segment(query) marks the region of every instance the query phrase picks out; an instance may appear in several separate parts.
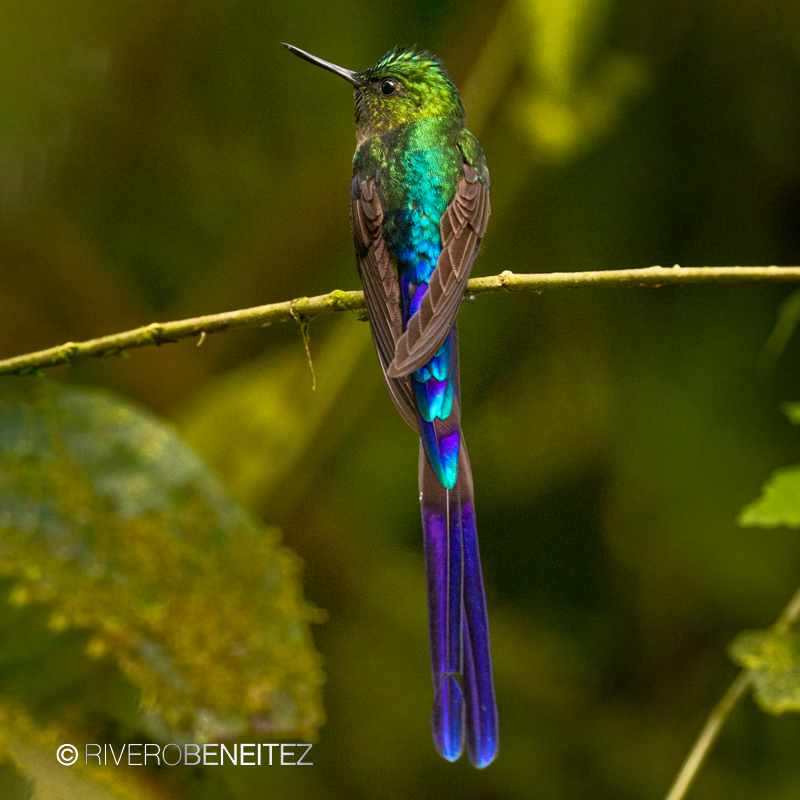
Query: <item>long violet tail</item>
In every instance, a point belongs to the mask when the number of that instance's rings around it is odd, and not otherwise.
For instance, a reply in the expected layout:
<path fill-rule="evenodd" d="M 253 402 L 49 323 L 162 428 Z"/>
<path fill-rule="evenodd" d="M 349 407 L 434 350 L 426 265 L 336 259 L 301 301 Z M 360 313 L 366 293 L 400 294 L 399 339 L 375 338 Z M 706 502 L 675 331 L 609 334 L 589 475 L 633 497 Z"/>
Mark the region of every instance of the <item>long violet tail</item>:
<path fill-rule="evenodd" d="M 458 464 L 456 482 L 452 489 L 446 489 L 437 477 L 421 443 L 419 466 L 419 484 L 422 513 L 428 596 L 430 649 L 434 699 L 432 722 L 434 743 L 439 753 L 448 760 L 455 761 L 461 756 L 465 737 L 469 759 L 474 766 L 482 768 L 494 761 L 498 747 L 498 718 L 493 681 L 487 615 L 477 538 L 471 469 L 463 436 L 459 431 Z"/>

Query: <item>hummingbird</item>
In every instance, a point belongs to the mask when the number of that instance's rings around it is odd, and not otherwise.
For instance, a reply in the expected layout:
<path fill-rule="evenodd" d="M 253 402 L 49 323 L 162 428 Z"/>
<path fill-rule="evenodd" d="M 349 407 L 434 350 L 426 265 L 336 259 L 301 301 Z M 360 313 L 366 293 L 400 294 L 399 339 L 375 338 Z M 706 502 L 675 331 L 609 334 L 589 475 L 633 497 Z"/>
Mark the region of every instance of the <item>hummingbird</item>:
<path fill-rule="evenodd" d="M 466 114 L 457 88 L 437 56 L 410 48 L 394 48 L 368 69 L 358 73 L 335 65 L 283 42 L 292 53 L 345 79 L 354 89 L 357 138 L 350 195 L 350 219 L 358 271 L 362 281 L 373 341 L 391 398 L 403 419 L 420 435 L 419 482 L 428 601 L 430 650 L 434 701 L 431 721 L 435 747 L 446 760 L 457 761 L 465 747 L 472 765 L 482 769 L 495 759 L 498 747 L 498 718 L 493 681 L 487 613 L 478 545 L 471 468 L 462 431 L 457 316 L 471 268 L 482 241 L 490 214 L 489 177 L 483 149 L 466 127 Z"/>

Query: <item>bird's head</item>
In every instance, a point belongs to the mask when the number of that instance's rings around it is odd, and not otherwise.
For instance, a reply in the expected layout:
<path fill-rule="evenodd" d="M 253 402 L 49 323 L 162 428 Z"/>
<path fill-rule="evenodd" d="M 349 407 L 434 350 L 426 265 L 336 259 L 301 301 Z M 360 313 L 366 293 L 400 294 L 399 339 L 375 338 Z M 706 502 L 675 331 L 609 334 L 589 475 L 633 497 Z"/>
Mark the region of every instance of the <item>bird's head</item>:
<path fill-rule="evenodd" d="M 375 64 L 362 72 L 354 72 L 329 63 L 286 43 L 288 49 L 300 57 L 341 76 L 354 86 L 355 108 L 359 142 L 395 129 L 405 124 L 436 116 L 453 118 L 463 123 L 466 115 L 458 91 L 439 59 L 428 52 L 405 48 L 396 48 L 388 53 Z"/>

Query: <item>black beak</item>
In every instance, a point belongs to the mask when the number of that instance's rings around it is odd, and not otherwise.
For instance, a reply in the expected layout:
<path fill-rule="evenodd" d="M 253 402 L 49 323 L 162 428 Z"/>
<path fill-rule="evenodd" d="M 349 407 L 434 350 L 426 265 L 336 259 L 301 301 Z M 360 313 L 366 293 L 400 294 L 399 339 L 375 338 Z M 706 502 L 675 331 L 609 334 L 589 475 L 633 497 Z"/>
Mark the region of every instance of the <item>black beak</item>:
<path fill-rule="evenodd" d="M 292 45 L 286 43 L 282 43 L 286 48 L 299 57 L 336 74 L 343 78 L 356 87 L 364 86 L 363 82 L 356 77 L 356 73 L 333 64 L 310 54 Z"/>

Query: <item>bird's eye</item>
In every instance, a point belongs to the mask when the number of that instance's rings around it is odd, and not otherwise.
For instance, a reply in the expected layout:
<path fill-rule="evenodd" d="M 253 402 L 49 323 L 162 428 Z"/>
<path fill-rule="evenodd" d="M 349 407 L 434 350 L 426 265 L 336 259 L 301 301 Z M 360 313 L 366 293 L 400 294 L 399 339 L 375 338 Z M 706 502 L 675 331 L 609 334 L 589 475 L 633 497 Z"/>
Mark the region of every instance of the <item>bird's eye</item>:
<path fill-rule="evenodd" d="M 391 78 L 384 78 L 380 84 L 380 92 L 385 97 L 389 97 L 397 93 L 399 86 L 399 82 Z"/>

